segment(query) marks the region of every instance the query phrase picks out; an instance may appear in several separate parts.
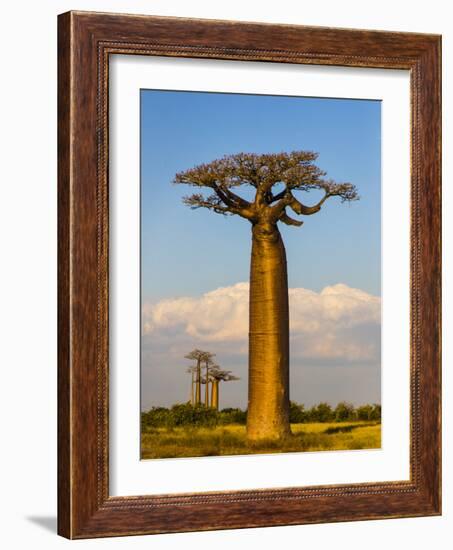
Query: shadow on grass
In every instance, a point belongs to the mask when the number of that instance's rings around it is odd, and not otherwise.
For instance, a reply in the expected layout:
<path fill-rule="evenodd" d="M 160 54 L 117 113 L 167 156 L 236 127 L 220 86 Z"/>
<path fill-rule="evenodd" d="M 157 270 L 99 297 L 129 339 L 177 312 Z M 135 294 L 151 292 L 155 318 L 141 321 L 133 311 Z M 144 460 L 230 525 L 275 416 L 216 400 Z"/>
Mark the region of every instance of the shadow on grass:
<path fill-rule="evenodd" d="M 344 426 L 334 427 L 330 427 L 323 431 L 323 433 L 328 435 L 340 433 L 349 433 L 356 429 L 360 428 L 364 428 L 377 425 L 374 423 L 370 423 L 368 424 L 363 424 L 357 425 L 353 424 Z"/>

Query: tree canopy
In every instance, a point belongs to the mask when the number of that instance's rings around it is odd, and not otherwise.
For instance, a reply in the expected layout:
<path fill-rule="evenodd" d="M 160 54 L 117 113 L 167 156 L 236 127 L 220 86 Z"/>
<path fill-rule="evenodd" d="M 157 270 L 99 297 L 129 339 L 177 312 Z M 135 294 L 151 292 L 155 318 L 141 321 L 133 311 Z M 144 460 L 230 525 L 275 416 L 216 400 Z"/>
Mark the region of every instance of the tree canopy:
<path fill-rule="evenodd" d="M 185 358 L 199 362 L 204 361 L 208 362 L 212 362 L 212 358 L 216 355 L 213 353 L 196 348 L 184 356 Z"/>
<path fill-rule="evenodd" d="M 326 173 L 315 164 L 318 154 L 310 151 L 294 151 L 289 153 L 284 152 L 268 154 L 240 153 L 226 156 L 208 163 L 199 165 L 175 175 L 174 183 L 190 185 L 194 187 L 209 189 L 211 194 L 196 193 L 183 197 L 183 202 L 193 209 L 205 208 L 224 215 L 239 215 L 254 224 L 264 221 L 273 224 L 280 221 L 288 225 L 299 226 L 304 222 L 290 217 L 287 212 L 288 208 L 298 215 L 312 215 L 319 211 L 323 203 L 330 197 L 339 197 L 342 202 L 358 200 L 357 188 L 351 183 L 337 183 L 325 177 Z M 294 195 L 296 191 L 309 191 L 314 189 L 323 190 L 325 195 L 314 205 L 310 206 L 303 203 Z M 254 200 L 247 200 L 232 190 L 243 186 L 248 186 L 255 189 Z"/>

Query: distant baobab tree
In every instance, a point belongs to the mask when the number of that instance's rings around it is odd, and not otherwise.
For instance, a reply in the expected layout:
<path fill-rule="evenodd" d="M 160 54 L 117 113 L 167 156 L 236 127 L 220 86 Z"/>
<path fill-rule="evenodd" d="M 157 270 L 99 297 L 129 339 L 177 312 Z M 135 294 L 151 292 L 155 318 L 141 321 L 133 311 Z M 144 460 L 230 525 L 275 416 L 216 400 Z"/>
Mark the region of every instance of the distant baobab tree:
<path fill-rule="evenodd" d="M 197 366 L 195 365 L 187 368 L 186 372 L 190 374 L 191 374 L 191 387 L 190 398 L 190 402 L 193 406 L 195 403 L 195 382 L 196 378 L 195 378 L 197 371 Z"/>
<path fill-rule="evenodd" d="M 211 372 L 212 372 L 219 368 L 218 365 L 214 364 L 211 357 L 207 356 L 203 359 L 205 359 L 205 370 L 201 379 L 201 384 L 205 385 L 205 399 L 204 404 L 206 407 L 210 407 L 209 388 L 209 384 L 211 381 Z M 213 356 L 216 354 L 208 354 Z M 206 380 L 209 382 L 206 384 Z"/>
<path fill-rule="evenodd" d="M 221 370 L 218 365 L 213 365 L 209 368 L 208 377 L 202 375 L 201 382 L 203 385 L 206 384 L 206 388 L 208 389 L 211 383 L 211 390 L 210 397 L 209 401 L 205 402 L 206 406 L 209 406 L 218 410 L 219 408 L 219 383 L 222 381 L 233 381 L 240 380 L 240 378 L 233 375 L 231 371 Z M 210 390 L 207 390 L 206 394 L 208 395 Z"/>
<path fill-rule="evenodd" d="M 337 183 L 329 179 L 325 179 L 326 173 L 316 166 L 317 153 L 308 151 L 296 151 L 289 153 L 267 154 L 235 154 L 177 173 L 173 183 L 189 185 L 209 190 L 210 194 L 195 193 L 183 199 L 184 203 L 193 209 L 204 208 L 223 215 L 236 215 L 250 222 L 252 231 L 252 243 L 250 279 L 249 334 L 249 368 L 247 434 L 249 440 L 282 438 L 290 434 L 289 413 L 289 332 L 288 285 L 285 248 L 278 228 L 278 222 L 298 227 L 304 223 L 289 216 L 288 209 L 298 215 L 308 216 L 318 212 L 326 200 L 332 197 L 338 197 L 344 202 L 358 199 L 356 187 L 349 183 Z M 308 206 L 296 198 L 295 191 L 323 190 L 324 194 L 316 204 Z M 247 185 L 254 193 L 253 199 L 247 200 L 232 190 Z"/>
<path fill-rule="evenodd" d="M 231 371 L 221 370 L 217 365 L 217 368 L 213 368 L 209 374 L 210 380 L 212 384 L 210 406 L 218 410 L 219 408 L 219 385 L 222 380 L 226 382 L 239 380 L 240 378 L 233 375 Z"/>
<path fill-rule="evenodd" d="M 198 349 L 194 349 L 185 356 L 187 359 L 196 361 L 195 370 L 195 391 L 194 404 L 201 404 L 201 364 L 204 359 L 206 352 Z"/>
<path fill-rule="evenodd" d="M 216 355 L 208 351 L 204 351 L 197 348 L 186 354 L 184 358 L 196 361 L 196 365 L 187 369 L 187 372 L 192 374 L 192 388 L 195 384 L 195 394 L 193 397 L 193 388 L 192 391 L 192 404 L 201 404 L 202 365 L 204 363 L 205 372 L 208 373 L 208 369 L 213 363 L 212 358 Z M 208 402 L 208 394 L 206 389 L 205 398 L 206 407 Z"/>
<path fill-rule="evenodd" d="M 209 374 L 210 370 L 214 367 L 213 357 L 215 357 L 215 354 L 209 352 L 205 352 L 203 358 L 205 369 L 205 377 L 209 382 Z M 208 407 L 209 405 L 209 383 L 207 383 L 205 389 L 205 406 Z"/>

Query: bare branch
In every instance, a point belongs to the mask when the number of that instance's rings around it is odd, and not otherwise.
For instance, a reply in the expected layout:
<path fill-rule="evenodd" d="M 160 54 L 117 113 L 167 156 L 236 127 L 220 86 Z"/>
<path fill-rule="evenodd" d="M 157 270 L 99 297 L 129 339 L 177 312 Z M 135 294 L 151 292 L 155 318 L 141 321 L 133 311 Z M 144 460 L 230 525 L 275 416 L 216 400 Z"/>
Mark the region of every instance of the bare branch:
<path fill-rule="evenodd" d="M 300 202 L 291 194 L 291 198 L 288 204 L 291 209 L 297 214 L 302 215 L 311 215 L 316 213 L 320 210 L 322 205 L 328 197 L 329 195 L 326 193 L 322 199 L 316 204 L 312 206 L 307 206 Z"/>
<path fill-rule="evenodd" d="M 234 193 L 226 187 L 215 184 L 213 184 L 212 188 L 225 204 L 232 207 L 237 208 L 250 208 L 250 203 L 241 197 Z"/>
<path fill-rule="evenodd" d="M 289 206 L 297 215 L 312 215 L 320 211 L 322 204 L 330 197 L 339 196 L 343 202 L 348 201 L 354 201 L 359 199 L 356 188 L 352 184 L 346 183 L 338 184 L 330 180 L 316 184 L 315 188 L 324 190 L 325 194 L 319 202 L 312 206 L 308 206 L 299 201 L 288 188 L 279 194 L 282 198 L 273 206 L 271 207 L 273 218 L 282 221 L 288 225 L 299 225 L 287 216 L 285 209 Z"/>
<path fill-rule="evenodd" d="M 286 224 L 286 225 L 299 227 L 303 225 L 303 221 L 296 220 L 287 215 L 285 211 L 282 211 L 284 212 L 280 215 L 279 220 Z"/>
<path fill-rule="evenodd" d="M 325 180 L 319 184 L 319 188 L 324 189 L 326 193 L 329 197 L 335 196 L 339 196 L 342 202 L 349 202 L 359 200 L 360 198 L 358 194 L 356 186 L 350 183 L 337 183 L 332 180 Z"/>
<path fill-rule="evenodd" d="M 284 198 L 287 192 L 287 188 L 285 187 L 282 191 L 275 195 L 274 196 L 271 192 L 270 194 L 268 203 L 270 204 L 280 200 Z"/>
<path fill-rule="evenodd" d="M 237 207 L 229 198 L 227 203 L 218 195 L 213 194 L 206 197 L 201 194 L 194 194 L 192 195 L 183 197 L 183 203 L 193 209 L 206 208 L 218 213 L 225 215 L 231 215 L 235 214 L 252 221 L 254 217 L 254 211 L 250 208 Z"/>
<path fill-rule="evenodd" d="M 237 213 L 231 207 L 222 205 L 221 201 L 216 195 L 212 195 L 205 197 L 201 194 L 194 194 L 192 195 L 183 197 L 183 203 L 190 207 L 191 209 L 206 208 L 212 210 L 217 213 L 225 215 Z"/>

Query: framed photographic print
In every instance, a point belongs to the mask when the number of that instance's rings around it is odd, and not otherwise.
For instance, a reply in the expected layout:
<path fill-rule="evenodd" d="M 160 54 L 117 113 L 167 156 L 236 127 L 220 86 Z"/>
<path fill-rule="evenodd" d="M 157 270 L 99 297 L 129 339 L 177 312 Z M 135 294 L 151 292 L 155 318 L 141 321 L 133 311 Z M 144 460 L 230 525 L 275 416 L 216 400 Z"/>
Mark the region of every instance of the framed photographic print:
<path fill-rule="evenodd" d="M 440 37 L 432 35 L 79 12 L 59 16 L 59 534 L 79 538 L 432 515 L 440 514 Z"/>

